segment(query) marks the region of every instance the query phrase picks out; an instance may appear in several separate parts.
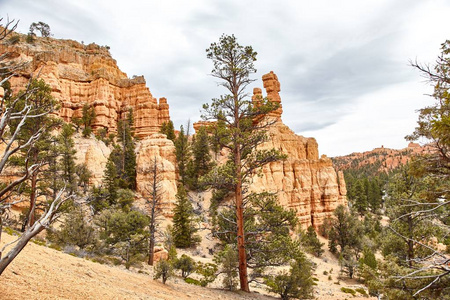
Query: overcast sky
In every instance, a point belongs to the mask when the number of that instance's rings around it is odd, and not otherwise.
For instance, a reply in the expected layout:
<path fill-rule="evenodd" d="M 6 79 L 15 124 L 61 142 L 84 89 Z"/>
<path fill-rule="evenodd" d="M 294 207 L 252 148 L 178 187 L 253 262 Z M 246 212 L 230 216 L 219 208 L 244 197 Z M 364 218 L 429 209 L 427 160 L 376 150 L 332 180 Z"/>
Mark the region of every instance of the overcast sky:
<path fill-rule="evenodd" d="M 200 106 L 225 92 L 210 75 L 213 63 L 206 58 L 205 49 L 223 34 L 235 34 L 240 45 L 251 45 L 258 53 L 256 81 L 249 91 L 255 86 L 262 87 L 261 76 L 273 70 L 280 80 L 284 123 L 299 135 L 317 138 L 320 153 L 333 156 L 365 151 L 378 147 L 403 148 L 407 146 L 404 136 L 413 132 L 417 119 L 416 110 L 432 103 L 432 99 L 424 94 L 431 94 L 432 89 L 416 70 L 409 66 L 409 59 L 432 64 L 440 51 L 440 44 L 450 37 L 450 0 L 288 0 L 284 1 L 262 0 L 253 1 L 231 0 L 158 0 L 125 1 L 109 0 L 0 0 L 0 16 L 20 19 L 18 31 L 26 34 L 32 22 L 42 21 L 50 25 L 55 38 L 71 39 L 108 46 L 119 67 L 129 76 L 144 75 L 154 98 L 167 97 L 170 107 L 170 114 L 176 128 L 190 120 L 194 122 L 200 119 Z"/>

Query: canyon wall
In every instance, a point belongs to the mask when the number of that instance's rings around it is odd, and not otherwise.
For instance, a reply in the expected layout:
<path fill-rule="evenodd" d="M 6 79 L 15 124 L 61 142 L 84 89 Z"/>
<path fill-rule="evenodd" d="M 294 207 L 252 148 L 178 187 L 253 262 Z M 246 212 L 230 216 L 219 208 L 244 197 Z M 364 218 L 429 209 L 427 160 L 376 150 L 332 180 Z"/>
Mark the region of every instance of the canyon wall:
<path fill-rule="evenodd" d="M 61 40 L 50 38 L 36 38 L 34 43 L 21 42 L 14 44 L 3 41 L 0 45 L 0 53 L 8 53 L 8 59 L 25 63 L 25 68 L 18 71 L 16 76 L 10 79 L 11 87 L 16 91 L 24 88 L 32 76 L 42 79 L 52 88 L 52 96 L 60 103 L 60 109 L 57 113 L 63 120 L 70 121 L 73 117 L 82 117 L 82 109 L 85 104 L 94 109 L 96 116 L 93 122 L 94 131 L 104 127 L 108 133 L 116 133 L 119 119 L 124 118 L 129 109 L 133 110 L 135 134 L 140 140 L 137 146 L 137 167 L 138 190 L 144 197 L 149 195 L 146 186 L 148 182 L 148 167 L 152 159 L 156 157 L 161 174 L 160 178 L 166 191 L 163 196 L 167 215 L 175 202 L 176 186 L 176 175 L 172 141 L 166 139 L 164 135 L 158 135 L 162 123 L 170 120 L 168 104 L 166 98 L 155 99 L 147 87 L 143 76 L 134 76 L 130 78 L 118 68 L 116 61 L 112 58 L 107 47 L 94 44 L 85 45 L 71 40 Z M 77 163 L 86 163 L 93 175 L 89 184 L 98 185 L 102 184 L 105 165 L 111 151 L 103 142 L 91 138 L 85 139 L 76 134 Z M 25 36 L 14 32 L 24 42 Z"/>
<path fill-rule="evenodd" d="M 18 72 L 18 76 L 14 76 L 10 81 L 13 89 L 18 90 L 25 86 L 31 74 L 42 79 L 52 87 L 52 94 L 59 102 L 61 107 L 59 113 L 60 117 L 69 122 L 74 117 L 82 117 L 82 107 L 86 104 L 94 108 L 96 115 L 93 125 L 94 129 L 104 128 L 113 133 L 117 131 L 117 123 L 131 107 L 135 123 L 135 132 L 138 137 L 144 137 L 158 132 L 162 123 L 170 120 L 169 109 L 166 98 L 155 99 L 147 87 L 143 76 L 135 76 L 131 79 L 119 69 L 115 61 L 111 56 L 107 48 L 95 44 L 85 45 L 69 40 L 60 40 L 48 38 L 38 38 L 34 44 L 22 43 L 11 45 L 5 42 L 0 45 L 0 53 L 9 53 L 11 59 L 28 63 L 26 67 Z"/>

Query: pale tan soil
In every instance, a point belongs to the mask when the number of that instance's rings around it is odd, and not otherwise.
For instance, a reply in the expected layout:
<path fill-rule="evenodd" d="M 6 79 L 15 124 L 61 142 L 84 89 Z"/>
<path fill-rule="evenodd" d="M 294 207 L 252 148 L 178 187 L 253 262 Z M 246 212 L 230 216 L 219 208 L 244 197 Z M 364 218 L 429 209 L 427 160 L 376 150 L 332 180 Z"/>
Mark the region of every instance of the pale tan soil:
<path fill-rule="evenodd" d="M 166 285 L 152 279 L 152 268 L 147 266 L 142 270 L 148 274 L 139 273 L 135 270 L 127 270 L 123 267 L 117 267 L 99 264 L 30 242 L 0 277 L 0 299 L 116 299 L 163 299 L 167 300 L 184 299 L 245 299 L 272 300 L 277 298 L 268 296 L 264 288 L 251 287 L 254 292 L 250 294 L 239 292 L 230 292 L 215 288 L 204 288 L 186 283 L 178 277 L 170 278 Z M 341 287 L 357 288 L 364 287 L 355 280 L 338 280 L 339 267 L 336 259 L 327 251 L 322 258 L 311 258 L 318 265 L 314 277 L 318 278 L 315 295 L 317 299 L 329 300 L 334 299 L 373 299 L 375 298 L 354 297 L 339 291 Z M 13 237 L 3 232 L 0 247 L 12 241 Z M 328 275 L 323 275 L 323 270 L 329 272 L 333 267 L 332 280 L 328 281 Z M 197 260 L 211 261 L 211 257 L 207 254 L 205 258 L 193 257 Z M 212 286 L 217 287 L 220 281 Z M 182 251 L 178 251 L 180 256 Z"/>
<path fill-rule="evenodd" d="M 267 300 L 275 298 L 253 293 L 249 294 L 237 292 L 234 293 L 216 289 L 204 288 L 187 284 L 178 278 L 170 279 L 165 286 L 159 281 L 152 280 L 151 267 L 143 270 L 149 274 L 140 274 L 135 271 L 130 271 L 120 267 L 114 267 L 100 264 L 66 254 L 46 247 L 37 245 L 30 242 L 0 277 L 0 299 L 4 300 L 11 299 L 114 299 L 164 299 L 168 300 L 183 299 L 252 299 Z M 3 232 L 1 248 L 6 243 L 12 241 L 13 237 Z"/>
<path fill-rule="evenodd" d="M 341 278 L 338 273 L 340 269 L 338 260 L 330 251 L 326 250 L 323 255 L 319 258 L 309 255 L 308 256 L 317 266 L 313 276 L 318 279 L 316 288 L 315 289 L 315 294 L 318 299 L 350 299 L 354 300 L 359 299 L 371 299 L 369 300 L 378 299 L 375 297 L 365 297 L 357 292 L 355 297 L 347 293 L 343 293 L 340 289 L 343 287 L 350 288 L 354 290 L 358 288 L 364 288 L 367 293 L 367 288 L 355 279 L 350 279 L 345 276 Z M 319 236 L 320 241 L 326 245 L 322 249 L 328 249 L 328 241 L 324 238 Z M 329 274 L 323 275 L 325 270 Z M 328 279 L 330 274 L 332 280 Z"/>

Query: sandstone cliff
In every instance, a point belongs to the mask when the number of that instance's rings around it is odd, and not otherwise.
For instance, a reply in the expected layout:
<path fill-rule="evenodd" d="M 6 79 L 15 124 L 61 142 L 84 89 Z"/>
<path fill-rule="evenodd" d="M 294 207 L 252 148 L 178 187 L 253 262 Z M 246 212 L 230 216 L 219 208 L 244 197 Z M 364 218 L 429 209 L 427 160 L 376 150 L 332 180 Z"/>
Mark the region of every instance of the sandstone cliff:
<path fill-rule="evenodd" d="M 339 170 L 353 169 L 357 169 L 370 166 L 377 172 L 384 172 L 386 173 L 408 163 L 414 156 L 428 154 L 432 153 L 435 149 L 430 143 L 423 146 L 416 143 L 410 142 L 406 148 L 400 149 L 394 149 L 386 148 L 383 146 L 374 149 L 370 151 L 366 151 L 361 153 L 357 152 L 344 156 L 334 157 L 333 161 Z"/>
<path fill-rule="evenodd" d="M 59 114 L 66 122 L 75 117 L 80 117 L 82 113 L 82 108 L 85 103 L 94 108 L 96 115 L 93 125 L 94 129 L 105 128 L 110 132 L 115 132 L 119 118 L 132 107 L 133 110 L 136 136 L 143 137 L 158 132 L 161 124 L 169 119 L 169 107 L 165 98 L 157 99 L 153 97 L 146 85 L 145 79 L 141 76 L 134 77 L 130 79 L 118 67 L 115 60 L 111 56 L 107 47 L 99 46 L 95 44 L 84 45 L 72 40 L 60 40 L 49 38 L 37 38 L 34 44 L 24 43 L 19 43 L 11 45 L 6 41 L 0 44 L 0 53 L 9 53 L 11 59 L 20 60 L 28 63 L 26 68 L 10 80 L 13 88 L 20 89 L 25 86 L 30 74 L 43 79 L 52 87 L 52 95 L 62 104 Z M 25 36 L 19 35 L 23 40 Z"/>
<path fill-rule="evenodd" d="M 279 200 L 282 205 L 295 210 L 304 228 L 312 224 L 316 228 L 321 225 L 326 217 L 330 216 L 339 204 L 346 204 L 346 189 L 342 173 L 337 174 L 330 159 L 324 155 L 319 159 L 318 144 L 314 138 L 307 138 L 297 135 L 284 124 L 281 119 L 282 109 L 281 110 L 280 84 L 275 73 L 271 72 L 262 77 L 264 87 L 267 93 L 267 97 L 272 101 L 280 103 L 280 108 L 268 116 L 274 118 L 275 124 L 270 126 L 268 132 L 269 138 L 263 147 L 278 149 L 289 157 L 284 161 L 272 163 L 263 167 L 262 176 L 255 176 L 253 180 L 252 189 L 259 191 L 265 189 L 278 193 Z M 261 89 L 254 89 L 254 102 L 262 95 Z"/>
<path fill-rule="evenodd" d="M 135 134 L 141 139 L 137 146 L 137 171 L 138 189 L 145 197 L 148 193 L 146 187 L 148 180 L 148 171 L 151 161 L 156 157 L 164 190 L 165 213 L 170 214 L 175 199 L 176 189 L 176 178 L 174 150 L 174 144 L 163 135 L 158 135 L 162 123 L 170 120 L 169 113 L 169 107 L 166 98 L 155 99 L 146 86 L 145 80 L 141 75 L 130 79 L 119 69 L 116 62 L 111 56 L 107 47 L 94 44 L 84 45 L 72 40 L 61 40 L 50 38 L 37 38 L 33 44 L 23 42 L 26 36 L 14 33 L 23 41 L 12 45 L 7 40 L 0 44 L 0 54 L 8 53 L 11 60 L 26 62 L 26 67 L 10 80 L 12 88 L 17 91 L 25 87 L 31 75 L 42 79 L 52 87 L 52 94 L 59 102 L 61 107 L 58 113 L 61 118 L 68 122 L 75 117 L 81 117 L 83 105 L 87 104 L 94 108 L 96 116 L 93 123 L 93 130 L 104 128 L 111 133 L 116 132 L 118 120 L 123 117 L 132 107 L 134 120 Z M 94 139 L 86 139 L 78 137 L 76 141 L 77 155 L 77 163 L 85 163 L 92 173 L 91 184 L 96 185 L 102 185 L 104 169 L 111 150 L 101 142 Z"/>

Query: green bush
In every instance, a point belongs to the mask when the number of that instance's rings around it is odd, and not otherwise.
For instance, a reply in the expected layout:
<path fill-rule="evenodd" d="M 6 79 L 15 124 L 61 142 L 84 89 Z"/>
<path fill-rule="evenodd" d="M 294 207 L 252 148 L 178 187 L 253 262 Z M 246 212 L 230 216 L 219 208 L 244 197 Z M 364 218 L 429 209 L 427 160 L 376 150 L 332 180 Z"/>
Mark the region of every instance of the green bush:
<path fill-rule="evenodd" d="M 41 246 L 45 246 L 46 245 L 46 241 L 40 238 L 36 238 L 32 239 L 32 241 L 33 243 Z"/>
<path fill-rule="evenodd" d="M 173 266 L 176 269 L 180 270 L 182 273 L 182 277 L 185 279 L 192 273 L 196 271 L 196 265 L 194 260 L 190 257 L 184 254 L 182 256 L 174 261 Z"/>
<path fill-rule="evenodd" d="M 352 294 L 354 296 L 356 296 L 356 291 L 350 288 L 342 287 L 341 286 L 341 290 L 342 292 Z"/>
<path fill-rule="evenodd" d="M 201 282 L 198 280 L 191 278 L 185 278 L 184 281 L 189 284 L 195 284 L 193 285 L 203 286 Z"/>
<path fill-rule="evenodd" d="M 60 245 L 53 243 L 52 242 L 49 246 L 49 248 L 59 251 L 62 251 L 62 247 Z"/>
<path fill-rule="evenodd" d="M 171 277 L 172 275 L 173 268 L 170 262 L 164 260 L 160 260 L 162 261 L 159 261 L 155 268 L 155 272 L 154 279 L 158 279 L 161 278 L 164 285 L 166 283 L 167 279 Z"/>
<path fill-rule="evenodd" d="M 356 288 L 355 290 L 359 293 L 365 296 L 367 296 L 367 293 L 364 288 Z"/>

